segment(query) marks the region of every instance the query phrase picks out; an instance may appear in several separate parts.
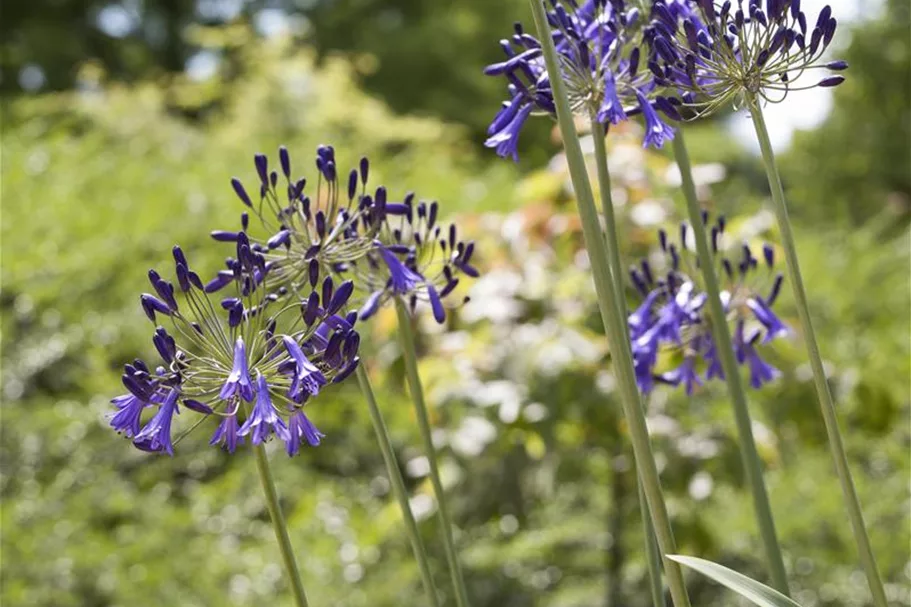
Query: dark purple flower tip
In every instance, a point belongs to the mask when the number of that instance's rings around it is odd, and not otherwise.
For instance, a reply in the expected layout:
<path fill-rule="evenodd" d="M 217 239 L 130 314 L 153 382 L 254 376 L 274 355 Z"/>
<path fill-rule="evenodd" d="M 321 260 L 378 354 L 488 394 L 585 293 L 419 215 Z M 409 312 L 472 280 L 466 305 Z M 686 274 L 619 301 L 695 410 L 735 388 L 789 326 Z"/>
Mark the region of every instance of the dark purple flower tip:
<path fill-rule="evenodd" d="M 348 187 L 348 199 L 351 200 L 354 198 L 357 192 L 358 178 L 358 174 L 357 170 L 353 169 L 349 172 Z"/>
<path fill-rule="evenodd" d="M 345 306 L 353 292 L 354 288 L 354 282 L 349 280 L 342 283 L 334 293 L 326 309 L 326 314 L 331 315 L 336 313 L 343 307 Z"/>
<path fill-rule="evenodd" d="M 236 194 L 243 204 L 249 207 L 252 207 L 252 202 L 247 193 L 242 183 L 238 178 L 235 177 L 231 179 L 231 184 Z"/>
<path fill-rule="evenodd" d="M 254 392 L 253 385 L 249 373 L 244 341 L 239 337 L 236 342 L 234 348 L 234 357 L 232 370 L 224 384 L 220 392 L 219 396 L 223 401 L 238 395 L 248 402 L 253 400 Z"/>
<path fill-rule="evenodd" d="M 215 230 L 209 233 L 214 240 L 224 242 L 237 242 L 239 238 L 239 235 L 244 232 L 239 232 L 219 230 Z"/>
<path fill-rule="evenodd" d="M 211 293 L 216 292 L 228 285 L 234 280 L 234 272 L 222 270 L 214 278 L 204 285 L 204 291 L 207 293 Z"/>
<path fill-rule="evenodd" d="M 148 404 L 133 394 L 127 394 L 114 398 L 111 402 L 116 406 L 118 410 L 110 416 L 109 425 L 117 432 L 122 434 L 128 438 L 132 438 L 140 432 L 141 418 L 142 412 Z"/>
<path fill-rule="evenodd" d="M 319 304 L 320 300 L 318 293 L 316 291 L 312 291 L 309 296 L 307 302 L 301 304 L 302 308 L 302 317 L 306 326 L 310 326 L 314 324 L 321 311 Z"/>
<path fill-rule="evenodd" d="M 178 281 L 178 284 L 183 292 L 186 292 L 190 290 L 191 283 L 190 280 L 190 274 L 186 266 L 182 263 L 178 263 L 176 267 L 176 273 Z"/>
<path fill-rule="evenodd" d="M 164 361 L 169 364 L 173 361 L 177 351 L 175 342 L 172 336 L 171 337 L 163 327 L 158 327 L 153 337 L 153 345 L 154 345 Z"/>
<path fill-rule="evenodd" d="M 173 456 L 173 448 L 171 440 L 171 425 L 174 413 L 179 413 L 177 406 L 178 392 L 171 389 L 155 415 L 141 430 L 135 437 L 133 442 L 136 447 L 146 451 L 157 452 L 165 452 Z"/>
<path fill-rule="evenodd" d="M 279 146 L 279 155 L 280 163 L 282 171 L 286 178 L 290 179 L 291 172 L 290 163 L 290 158 L 288 150 L 285 146 Z"/>
<path fill-rule="evenodd" d="M 849 66 L 847 62 L 843 60 L 836 60 L 838 61 L 833 61 L 826 64 L 825 65 L 826 68 L 833 71 L 839 71 L 846 70 Z"/>
<path fill-rule="evenodd" d="M 170 316 L 172 312 L 170 307 L 162 301 L 150 294 L 144 293 L 140 297 L 142 308 L 149 319 L 155 322 L 155 312 Z"/>
<path fill-rule="evenodd" d="M 400 216 L 405 215 L 409 212 L 409 207 L 402 203 L 387 203 L 385 207 L 385 211 L 387 215 Z"/>
<path fill-rule="evenodd" d="M 288 430 L 283 420 L 277 414 L 270 397 L 268 383 L 262 375 L 257 374 L 256 399 L 252 411 L 238 431 L 239 436 L 251 435 L 251 444 L 258 445 L 266 441 L 273 432 L 282 440 L 288 440 Z"/>
<path fill-rule="evenodd" d="M 818 84 L 819 87 L 823 87 L 828 88 L 835 87 L 843 83 L 845 80 L 844 76 L 838 75 L 823 78 Z"/>
<path fill-rule="evenodd" d="M 184 399 L 183 403 L 185 407 L 196 412 L 207 415 L 214 413 L 213 409 L 209 406 L 197 400 L 193 399 Z"/>
<path fill-rule="evenodd" d="M 291 231 L 287 229 L 282 229 L 267 241 L 267 246 L 269 250 L 274 249 L 280 246 L 288 246 L 290 243 Z"/>
<path fill-rule="evenodd" d="M 236 415 L 227 415 L 222 421 L 208 443 L 213 446 L 222 443 L 224 449 L 230 453 L 234 453 L 238 444 L 243 444 L 244 438 L 238 434 L 238 424 Z"/>
<path fill-rule="evenodd" d="M 366 185 L 368 179 L 369 171 L 369 160 L 365 157 L 361 157 L 359 164 L 359 168 L 360 176 L 362 184 Z"/>
<path fill-rule="evenodd" d="M 268 189 L 269 185 L 268 164 L 268 158 L 263 154 L 256 154 L 254 157 L 254 162 L 258 176 L 259 176 L 262 187 Z"/>
<path fill-rule="evenodd" d="M 428 283 L 427 288 L 428 297 L 432 308 L 434 319 L 440 324 L 444 323 L 446 318 L 446 313 L 439 295 L 433 285 Z"/>
<path fill-rule="evenodd" d="M 375 291 L 368 296 L 358 313 L 360 320 L 366 320 L 373 316 L 378 311 L 384 291 Z"/>
<path fill-rule="evenodd" d="M 473 278 L 476 278 L 480 276 L 479 271 L 471 265 L 458 260 L 456 260 L 453 264 L 457 267 L 465 274 Z"/>
<path fill-rule="evenodd" d="M 331 276 L 327 276 L 323 281 L 321 292 L 321 300 L 324 305 L 328 305 L 332 298 L 334 291 L 334 283 Z"/>
<path fill-rule="evenodd" d="M 305 439 L 310 446 L 318 446 L 325 435 L 316 428 L 302 410 L 298 410 L 289 417 L 286 444 L 286 450 L 289 456 L 294 456 L 299 452 L 300 446 Z"/>
<path fill-rule="evenodd" d="M 182 264 L 188 268 L 190 267 L 184 253 L 179 245 L 174 245 L 172 249 L 172 255 L 176 264 Z"/>
<path fill-rule="evenodd" d="M 316 284 L 318 283 L 320 271 L 319 266 L 319 262 L 315 259 L 310 259 L 308 267 L 308 277 L 311 288 L 315 288 Z"/>
<path fill-rule="evenodd" d="M 763 256 L 766 263 L 769 267 L 774 266 L 774 248 L 769 243 L 763 243 Z"/>
<path fill-rule="evenodd" d="M 332 382 L 336 384 L 340 383 L 347 379 L 356 369 L 359 364 L 360 358 L 355 358 L 348 363 L 335 377 Z"/>

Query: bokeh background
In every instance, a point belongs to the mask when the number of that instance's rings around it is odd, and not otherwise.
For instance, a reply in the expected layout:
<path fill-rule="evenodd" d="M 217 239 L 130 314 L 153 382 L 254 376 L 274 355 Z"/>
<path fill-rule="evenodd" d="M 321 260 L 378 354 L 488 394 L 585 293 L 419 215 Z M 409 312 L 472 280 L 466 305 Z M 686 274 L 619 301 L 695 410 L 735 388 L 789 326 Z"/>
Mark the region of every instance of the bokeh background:
<path fill-rule="evenodd" d="M 0 23 L 2 118 L 2 473 L 2 565 L 0 603 L 7 607 L 283 605 L 290 601 L 249 450 L 231 457 L 206 445 L 209 429 L 189 436 L 171 459 L 140 453 L 105 426 L 110 397 L 120 394 L 120 365 L 138 355 L 152 356 L 151 329 L 137 304 L 150 266 L 166 268 L 171 244 L 180 243 L 199 267 L 214 271 L 224 251 L 205 236 L 210 229 L 235 225 L 240 208 L 228 185 L 231 175 L 253 178 L 252 154 L 288 145 L 297 166 L 308 172 L 317 143 L 334 143 L 343 167 L 369 155 L 372 182 L 435 200 L 476 239 L 483 277 L 461 294 L 472 296 L 444 329 L 422 324 L 421 360 L 468 585 L 476 606 L 646 606 L 645 566 L 629 451 L 559 141 L 547 119 L 523 133 L 521 164 L 501 160 L 480 144 L 503 93 L 502 82 L 481 75 L 516 19 L 530 23 L 526 0 L 32 0 L 4 3 Z M 815 317 L 876 553 L 894 605 L 911 605 L 909 535 L 909 213 L 911 197 L 911 7 L 906 0 L 838 3 L 837 55 L 851 63 L 847 82 L 833 93 L 794 94 L 786 106 L 770 110 Z M 420 584 L 359 392 L 349 384 L 320 397 L 311 415 L 329 438 L 293 460 L 275 452 L 275 472 L 313 605 L 371 606 L 422 605 Z M 804 606 L 853 607 L 868 604 L 799 336 L 776 347 L 773 361 L 785 375 L 750 398 L 773 505 L 796 597 Z M 761 557 L 723 385 L 712 385 L 690 398 L 660 390 L 650 404 L 650 422 L 681 552 L 706 557 L 764 580 Z M 744 240 L 777 239 L 773 219 L 764 208 L 767 184 L 740 113 L 689 128 L 701 196 Z M 641 150 L 639 126 L 631 123 L 613 131 L 608 141 L 627 261 L 654 250 L 654 231 L 681 219 L 669 154 Z M 364 348 L 442 590 L 448 587 L 431 496 L 393 332 L 394 313 L 375 320 Z M 695 606 L 737 606 L 737 598 L 694 576 L 690 585 Z M 795 309 L 786 294 L 780 310 L 796 326 Z"/>

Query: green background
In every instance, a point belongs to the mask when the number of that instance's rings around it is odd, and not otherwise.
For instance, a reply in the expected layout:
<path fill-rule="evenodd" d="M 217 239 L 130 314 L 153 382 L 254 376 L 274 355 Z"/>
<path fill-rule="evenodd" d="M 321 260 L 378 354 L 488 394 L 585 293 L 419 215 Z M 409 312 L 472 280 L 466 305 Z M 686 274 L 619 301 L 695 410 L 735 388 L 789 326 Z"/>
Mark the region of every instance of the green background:
<path fill-rule="evenodd" d="M 229 187 L 232 174 L 253 180 L 252 154 L 288 145 L 296 168 L 309 176 L 316 144 L 333 143 L 344 168 L 369 155 L 372 183 L 436 200 L 477 242 L 482 277 L 443 332 L 422 324 L 421 366 L 441 444 L 440 457 L 470 592 L 476 606 L 647 606 L 640 524 L 629 452 L 559 145 L 548 119 L 536 120 L 522 136 L 522 163 L 500 160 L 479 144 L 502 95 L 502 82 L 481 75 L 517 18 L 528 23 L 526 2 L 403 0 L 240 2 L 222 18 L 210 8 L 235 3 L 170 0 L 122 3 L 134 28 L 119 38 L 97 27 L 105 2 L 37 0 L 3 5 L 2 34 L 2 345 L 0 603 L 6 606 L 251 605 L 291 604 L 249 450 L 230 456 L 206 445 L 211 428 L 189 435 L 172 459 L 139 452 L 105 426 L 123 362 L 152 354 L 151 327 L 137 304 L 150 266 L 169 272 L 170 247 L 178 242 L 206 275 L 218 267 L 223 249 L 209 242 L 207 231 L 235 225 L 240 208 Z M 781 160 L 816 323 L 876 553 L 893 605 L 911 605 L 909 586 L 909 240 L 911 63 L 908 2 L 894 0 L 836 37 L 851 67 L 822 126 L 797 135 Z M 274 452 L 274 469 L 312 605 L 421 605 L 420 583 L 362 401 L 353 383 L 321 395 L 309 411 L 328 439 L 293 460 Z M 750 397 L 758 440 L 795 597 L 804 606 L 866 606 L 866 596 L 799 334 L 768 351 L 784 377 Z M 661 389 L 651 404 L 650 422 L 681 552 L 706 557 L 766 580 L 723 385 L 711 385 L 691 398 Z M 448 591 L 444 560 L 389 311 L 366 328 L 364 353 L 408 481 L 440 589 Z M 719 176 L 700 188 L 709 209 L 728 214 L 733 231 L 749 241 L 776 240 L 761 163 L 726 132 L 721 121 L 687 127 L 694 160 Z M 654 249 L 653 216 L 672 227 L 683 210 L 668 177 L 668 154 L 641 151 L 641 128 L 631 122 L 608 138 L 627 262 Z M 690 577 L 694 605 L 737 605 L 737 600 L 701 578 Z M 219 60 L 214 76 L 197 81 L 182 69 L 200 50 Z M 262 15 L 290 15 L 288 32 L 264 37 Z M 21 73 L 39 65 L 45 81 L 37 90 L 23 90 Z M 792 328 L 798 324 L 787 287 L 779 309 Z"/>

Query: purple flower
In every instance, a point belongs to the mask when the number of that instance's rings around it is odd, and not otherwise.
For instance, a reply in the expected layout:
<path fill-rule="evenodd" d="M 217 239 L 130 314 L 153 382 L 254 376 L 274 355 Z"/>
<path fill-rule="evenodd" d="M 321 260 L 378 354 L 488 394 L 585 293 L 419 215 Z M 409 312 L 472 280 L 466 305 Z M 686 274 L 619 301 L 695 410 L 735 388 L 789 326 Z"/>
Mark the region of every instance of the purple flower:
<path fill-rule="evenodd" d="M 221 444 L 226 451 L 232 454 L 234 453 L 238 444 L 243 444 L 244 438 L 239 434 L 239 430 L 237 418 L 235 414 L 231 414 L 224 417 L 210 440 L 209 444 L 213 446 Z"/>
<path fill-rule="evenodd" d="M 622 2 L 606 2 L 599 0 L 560 2 L 554 0 L 548 17 L 551 33 L 561 66 L 561 77 L 567 87 L 569 100 L 574 112 L 584 119 L 595 119 L 605 125 L 618 124 L 633 114 L 650 112 L 650 101 L 674 94 L 676 90 L 658 84 L 667 81 L 640 64 L 641 47 L 651 36 L 652 27 L 641 21 L 638 9 L 624 10 Z M 508 99 L 491 123 L 485 145 L 496 149 L 498 155 L 518 160 L 517 143 L 519 132 L 532 113 L 556 116 L 556 110 L 552 87 L 541 52 L 541 43 L 517 24 L 514 35 L 499 43 L 507 59 L 486 67 L 485 74 L 506 79 Z M 666 125 L 658 132 L 654 130 L 656 122 L 648 124 L 647 145 L 659 145 L 670 136 Z M 677 119 L 676 112 L 672 111 L 672 118 Z"/>
<path fill-rule="evenodd" d="M 234 344 L 233 365 L 231 372 L 220 390 L 219 397 L 224 400 L 232 399 L 232 397 L 239 396 L 248 402 L 252 401 L 254 391 L 248 368 L 247 356 L 243 339 L 239 336 Z"/>
<path fill-rule="evenodd" d="M 316 396 L 321 388 L 327 384 L 327 380 L 320 370 L 308 360 L 298 344 L 292 338 L 285 336 L 283 340 L 288 353 L 295 362 L 291 387 L 288 392 L 289 397 L 297 403 L 304 403 L 309 396 Z"/>
<path fill-rule="evenodd" d="M 837 86 L 845 79 L 841 76 L 826 76 L 814 83 L 797 85 L 797 79 L 820 68 L 839 71 L 848 68 L 844 61 L 822 62 L 822 56 L 833 38 L 837 24 L 829 6 L 822 8 L 812 30 L 808 29 L 807 15 L 800 9 L 800 1 L 776 0 L 766 2 L 764 8 L 760 1 L 716 4 L 710 1 L 691 2 L 684 11 L 680 0 L 656 0 L 653 6 L 653 20 L 646 37 L 649 43 L 649 66 L 660 85 L 678 88 L 687 103 L 698 107 L 700 115 L 712 113 L 741 98 L 744 94 L 756 95 L 769 102 L 779 102 L 792 90 Z"/>
<path fill-rule="evenodd" d="M 289 417 L 286 439 L 286 449 L 289 456 L 296 455 L 299 451 L 300 446 L 304 438 L 310 446 L 318 446 L 325 435 L 316 428 L 302 410 L 298 410 Z"/>
<path fill-rule="evenodd" d="M 252 411 L 238 431 L 238 435 L 242 437 L 252 433 L 251 440 L 254 445 L 258 445 L 267 440 L 273 431 L 281 440 L 288 440 L 288 428 L 273 406 L 269 392 L 269 385 L 263 375 L 258 375 L 257 379 L 256 398 Z"/>
<path fill-rule="evenodd" d="M 135 437 L 133 441 L 134 445 L 143 450 L 155 452 L 165 452 L 173 456 L 173 448 L 171 440 L 171 429 L 172 419 L 175 413 L 179 413 L 177 405 L 177 401 L 179 394 L 177 390 L 170 390 L 155 415 L 141 430 Z"/>
<path fill-rule="evenodd" d="M 381 256 L 389 271 L 389 278 L 393 294 L 410 294 L 413 290 L 424 282 L 424 278 L 404 265 L 395 254 L 386 247 L 378 244 L 377 248 Z"/>
<path fill-rule="evenodd" d="M 645 96 L 637 92 L 637 94 L 646 124 L 646 134 L 644 140 L 645 147 L 651 146 L 657 148 L 661 148 L 666 140 L 672 140 L 674 136 L 674 129 L 662 121 Z"/>
<path fill-rule="evenodd" d="M 110 426 L 116 431 L 123 434 L 130 439 L 140 433 L 140 419 L 143 411 L 148 404 L 133 394 L 127 394 L 114 398 L 111 402 L 118 408 L 117 412 L 111 415 L 110 420 Z"/>
<path fill-rule="evenodd" d="M 687 394 L 691 394 L 704 380 L 723 379 L 724 375 L 705 305 L 707 297 L 700 286 L 701 274 L 689 275 L 685 269 L 698 267 L 685 244 L 685 236 L 691 228 L 684 224 L 680 228 L 681 246 L 670 242 L 666 232 L 660 230 L 658 239 L 667 263 L 666 273 L 661 277 L 646 260 L 630 272 L 632 281 L 643 298 L 641 305 L 629 315 L 628 323 L 637 384 L 644 394 L 653 389 L 655 376 L 664 383 L 676 386 L 683 385 Z M 718 264 L 723 270 L 721 296 L 728 320 L 733 324 L 733 342 L 737 363 L 749 367 L 752 387 L 757 388 L 778 376 L 778 371 L 763 361 L 757 349 L 757 344 L 765 344 L 790 332 L 771 308 L 782 285 L 782 275 L 773 273 L 774 257 L 771 247 L 764 245 L 762 256 L 765 262 L 761 265 L 746 243 L 733 256 L 717 248 L 726 225 L 724 218 L 720 216 L 715 224 L 706 226 Z M 659 373 L 656 369 L 661 349 L 677 350 L 683 357 L 683 363 L 675 369 Z M 759 293 L 766 290 L 770 281 L 772 285 L 769 297 L 763 298 Z M 745 337 L 748 323 L 752 328 L 749 337 Z"/>

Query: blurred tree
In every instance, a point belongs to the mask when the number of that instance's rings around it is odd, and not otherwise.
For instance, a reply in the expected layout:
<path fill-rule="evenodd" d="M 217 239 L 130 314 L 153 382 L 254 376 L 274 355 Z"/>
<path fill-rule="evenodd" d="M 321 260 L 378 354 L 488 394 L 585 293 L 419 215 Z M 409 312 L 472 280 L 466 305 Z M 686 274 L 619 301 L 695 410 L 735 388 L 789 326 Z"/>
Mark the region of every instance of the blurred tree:
<path fill-rule="evenodd" d="M 833 112 L 819 129 L 797 134 L 791 152 L 781 159 L 795 214 L 811 220 L 831 220 L 836 217 L 857 223 L 880 213 L 886 208 L 908 220 L 911 195 L 911 46 L 908 39 L 911 28 L 911 5 L 905 0 L 888 0 L 879 19 L 854 29 L 851 42 L 843 56 L 850 64 L 846 82 L 835 91 Z"/>

